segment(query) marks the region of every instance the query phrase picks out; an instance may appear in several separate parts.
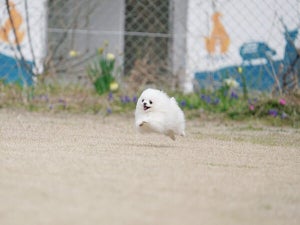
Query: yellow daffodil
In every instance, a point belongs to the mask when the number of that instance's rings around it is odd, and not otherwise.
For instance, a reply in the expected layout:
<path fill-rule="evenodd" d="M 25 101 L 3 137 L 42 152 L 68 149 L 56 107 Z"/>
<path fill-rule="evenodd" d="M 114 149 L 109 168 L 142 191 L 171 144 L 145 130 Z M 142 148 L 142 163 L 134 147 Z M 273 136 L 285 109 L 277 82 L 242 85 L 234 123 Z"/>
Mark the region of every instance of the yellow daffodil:
<path fill-rule="evenodd" d="M 106 56 L 106 58 L 108 61 L 112 61 L 116 59 L 115 58 L 114 54 L 110 53 L 109 52 Z"/>
<path fill-rule="evenodd" d="M 242 67 L 238 67 L 238 73 L 240 73 L 240 75 L 243 71 Z"/>
<path fill-rule="evenodd" d="M 111 83 L 110 84 L 110 91 L 116 91 L 118 88 L 118 83 L 117 82 L 113 82 Z"/>
<path fill-rule="evenodd" d="M 72 49 L 69 53 L 70 58 L 71 57 L 75 57 L 79 55 L 79 53 L 77 51 L 73 50 Z"/>
<path fill-rule="evenodd" d="M 233 78 L 229 78 L 224 80 L 225 85 L 226 85 L 231 88 L 235 88 L 239 87 L 239 83 L 234 79 Z"/>
<path fill-rule="evenodd" d="M 98 47 L 98 53 L 101 54 L 102 54 L 104 50 L 101 46 L 99 49 Z"/>

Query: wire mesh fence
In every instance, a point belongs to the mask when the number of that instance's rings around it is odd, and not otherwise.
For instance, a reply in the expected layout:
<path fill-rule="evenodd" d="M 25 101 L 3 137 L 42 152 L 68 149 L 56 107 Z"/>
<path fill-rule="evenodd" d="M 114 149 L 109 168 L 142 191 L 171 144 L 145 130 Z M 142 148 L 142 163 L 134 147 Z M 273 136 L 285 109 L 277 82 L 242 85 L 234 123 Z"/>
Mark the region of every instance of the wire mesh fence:
<path fill-rule="evenodd" d="M 32 84 L 31 78 L 37 75 L 39 82 L 50 82 L 71 83 L 90 85 L 86 67 L 97 59 L 100 50 L 116 55 L 116 67 L 115 74 L 121 83 L 125 77 L 128 85 L 135 89 L 148 84 L 165 85 L 172 88 L 180 88 L 188 92 L 196 88 L 217 88 L 225 78 L 231 77 L 253 89 L 282 92 L 297 89 L 299 85 L 299 73 L 300 63 L 298 51 L 299 45 L 300 0 L 266 0 L 262 1 L 230 0 L 191 0 L 187 1 L 173 0 L 103 0 L 99 1 L 95 0 L 0 0 L 0 77 L 5 82 L 14 82 L 20 80 L 24 83 Z"/>

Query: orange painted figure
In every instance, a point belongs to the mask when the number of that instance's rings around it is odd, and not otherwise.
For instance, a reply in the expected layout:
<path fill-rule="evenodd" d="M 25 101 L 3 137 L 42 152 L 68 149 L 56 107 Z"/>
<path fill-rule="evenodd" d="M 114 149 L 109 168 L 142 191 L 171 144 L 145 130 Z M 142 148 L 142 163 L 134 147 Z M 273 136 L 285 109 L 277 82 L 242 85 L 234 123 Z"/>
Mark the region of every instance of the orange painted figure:
<path fill-rule="evenodd" d="M 212 31 L 209 37 L 205 37 L 206 47 L 206 49 L 210 55 L 216 52 L 216 48 L 218 45 L 220 49 L 220 53 L 222 53 L 223 54 L 227 52 L 230 44 L 230 40 L 229 36 L 226 31 L 223 25 L 220 20 L 221 14 L 222 13 L 216 12 L 215 12 L 212 17 L 213 25 Z"/>
<path fill-rule="evenodd" d="M 6 42 L 7 43 L 18 44 L 22 43 L 23 40 L 25 35 L 25 32 L 20 30 L 21 26 L 23 22 L 23 19 L 21 15 L 17 10 L 14 3 L 11 1 L 9 1 L 9 9 L 12 20 L 12 24 L 10 18 L 8 17 L 5 22 L 0 29 L 0 41 Z M 9 36 L 12 34 L 15 38 L 14 39 L 12 42 L 9 38 Z M 15 34 L 14 32 L 13 29 L 15 29 Z M 17 37 L 16 38 L 15 35 L 16 34 Z"/>

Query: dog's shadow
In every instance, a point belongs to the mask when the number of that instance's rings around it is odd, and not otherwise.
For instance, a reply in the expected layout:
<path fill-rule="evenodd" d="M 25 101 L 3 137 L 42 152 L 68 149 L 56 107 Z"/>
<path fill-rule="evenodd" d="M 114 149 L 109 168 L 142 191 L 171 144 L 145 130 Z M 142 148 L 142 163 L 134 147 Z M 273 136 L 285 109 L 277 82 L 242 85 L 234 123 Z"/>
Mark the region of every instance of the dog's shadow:
<path fill-rule="evenodd" d="M 153 148 L 160 149 L 162 148 L 169 149 L 175 148 L 178 147 L 173 144 L 168 144 L 170 145 L 165 144 L 161 144 L 149 143 L 137 143 L 133 144 L 128 144 L 126 145 L 134 147 L 149 148 Z"/>

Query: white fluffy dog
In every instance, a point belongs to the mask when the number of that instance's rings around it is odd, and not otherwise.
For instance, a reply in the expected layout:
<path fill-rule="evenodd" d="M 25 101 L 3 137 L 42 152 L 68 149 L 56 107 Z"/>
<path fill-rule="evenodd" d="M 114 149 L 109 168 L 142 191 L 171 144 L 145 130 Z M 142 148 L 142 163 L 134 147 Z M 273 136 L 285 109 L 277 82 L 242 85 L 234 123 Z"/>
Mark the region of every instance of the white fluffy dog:
<path fill-rule="evenodd" d="M 184 115 L 182 111 L 178 105 L 174 97 L 170 98 L 167 94 L 159 90 L 153 89 L 146 89 L 142 93 L 137 102 L 135 114 L 135 125 L 138 131 L 142 133 L 146 133 L 153 132 L 160 133 L 164 134 L 168 136 L 173 140 L 175 140 L 175 135 L 185 136 L 185 120 Z"/>

